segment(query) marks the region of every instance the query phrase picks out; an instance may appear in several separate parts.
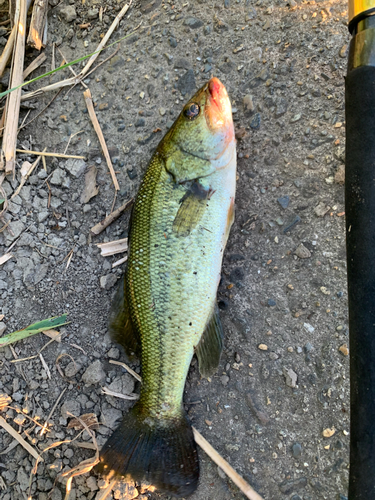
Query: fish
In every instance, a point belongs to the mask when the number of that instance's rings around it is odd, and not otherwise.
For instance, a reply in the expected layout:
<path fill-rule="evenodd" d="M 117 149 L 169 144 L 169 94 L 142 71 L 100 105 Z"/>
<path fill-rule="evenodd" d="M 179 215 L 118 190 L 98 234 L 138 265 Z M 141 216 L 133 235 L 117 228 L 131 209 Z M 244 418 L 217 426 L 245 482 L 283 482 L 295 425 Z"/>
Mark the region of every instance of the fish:
<path fill-rule="evenodd" d="M 124 277 L 113 301 L 109 319 L 109 328 L 112 338 L 123 346 L 127 355 L 141 357 L 142 381 L 139 399 L 104 445 L 97 468 L 100 473 L 149 483 L 162 492 L 178 497 L 188 496 L 196 490 L 199 480 L 199 459 L 191 425 L 183 406 L 183 394 L 187 375 L 193 355 L 197 356 L 201 375 L 207 378 L 213 375 L 218 367 L 223 346 L 223 332 L 217 304 L 217 290 L 220 279 L 223 255 L 233 221 L 236 180 L 236 147 L 230 99 L 224 86 L 215 76 L 209 80 L 187 103 L 173 125 L 160 142 L 151 159 L 140 186 L 132 211 L 129 234 L 129 249 L 127 266 Z"/>

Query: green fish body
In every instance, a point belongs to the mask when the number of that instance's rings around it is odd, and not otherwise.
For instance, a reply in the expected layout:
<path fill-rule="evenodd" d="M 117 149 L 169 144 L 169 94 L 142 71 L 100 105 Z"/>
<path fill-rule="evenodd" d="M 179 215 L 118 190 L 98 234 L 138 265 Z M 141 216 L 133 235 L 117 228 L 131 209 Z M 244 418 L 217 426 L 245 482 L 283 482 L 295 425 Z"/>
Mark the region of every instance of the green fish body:
<path fill-rule="evenodd" d="M 218 79 L 213 78 L 192 97 L 155 152 L 141 184 L 133 209 L 129 238 L 130 248 L 125 279 L 114 301 L 110 317 L 110 329 L 113 338 L 124 346 L 128 354 L 136 353 L 142 357 L 142 386 L 139 400 L 104 446 L 99 467 L 102 472 L 131 477 L 136 480 L 146 479 L 158 489 L 176 496 L 186 496 L 196 489 L 199 476 L 199 465 L 192 430 L 182 405 L 184 385 L 192 357 L 197 353 L 201 375 L 207 377 L 217 370 L 222 349 L 222 332 L 216 300 L 223 254 L 234 215 L 234 203 L 236 176 L 236 151 L 230 102 L 224 87 Z"/>

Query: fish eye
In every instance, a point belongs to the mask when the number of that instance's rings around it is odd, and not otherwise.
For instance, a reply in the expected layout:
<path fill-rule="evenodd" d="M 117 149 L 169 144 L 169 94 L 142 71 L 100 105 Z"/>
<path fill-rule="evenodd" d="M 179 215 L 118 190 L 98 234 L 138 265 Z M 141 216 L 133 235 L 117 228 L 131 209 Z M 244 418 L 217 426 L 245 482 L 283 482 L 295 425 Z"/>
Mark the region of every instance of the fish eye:
<path fill-rule="evenodd" d="M 193 120 L 199 115 L 200 111 L 200 107 L 199 105 L 195 103 L 191 103 L 185 108 L 183 112 L 185 117 L 186 117 L 190 120 Z"/>

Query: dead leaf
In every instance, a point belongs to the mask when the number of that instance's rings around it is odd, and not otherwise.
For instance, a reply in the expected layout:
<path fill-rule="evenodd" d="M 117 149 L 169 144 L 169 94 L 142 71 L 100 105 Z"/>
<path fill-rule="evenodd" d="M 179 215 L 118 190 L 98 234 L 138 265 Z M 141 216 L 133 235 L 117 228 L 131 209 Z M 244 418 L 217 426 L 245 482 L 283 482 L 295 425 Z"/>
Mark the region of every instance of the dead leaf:
<path fill-rule="evenodd" d="M 74 418 L 69 422 L 68 427 L 69 428 L 73 428 L 76 430 L 80 430 L 85 428 L 82 422 L 84 422 L 88 428 L 94 429 L 98 429 L 99 427 L 99 422 L 98 424 L 97 416 L 93 413 L 83 414 L 79 419 L 75 418 Z"/>
<path fill-rule="evenodd" d="M 97 169 L 95 165 L 91 165 L 87 170 L 85 177 L 85 186 L 80 199 L 81 203 L 88 203 L 89 200 L 98 194 L 99 189 L 96 183 Z"/>

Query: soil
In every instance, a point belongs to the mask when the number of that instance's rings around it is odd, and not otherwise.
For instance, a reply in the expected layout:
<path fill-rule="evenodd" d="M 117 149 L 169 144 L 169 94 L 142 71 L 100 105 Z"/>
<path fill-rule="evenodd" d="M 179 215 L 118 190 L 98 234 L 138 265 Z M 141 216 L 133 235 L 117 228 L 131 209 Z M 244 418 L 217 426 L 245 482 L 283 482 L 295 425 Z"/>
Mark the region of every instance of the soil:
<path fill-rule="evenodd" d="M 15 242 L 12 259 L 0 267 L 1 329 L 8 333 L 42 319 L 68 312 L 70 324 L 61 328 L 63 341 L 51 343 L 42 353 L 51 375 L 43 366 L 39 357 L 13 364 L 14 359 L 35 356 L 49 339 L 41 334 L 1 350 L 0 392 L 10 394 L 12 407 L 22 409 L 43 425 L 60 395 L 64 392 L 50 419 L 46 435 L 14 409 L 5 409 L 1 415 L 39 451 L 57 441 L 71 440 L 78 432 L 68 426 L 68 411 L 76 415 L 94 413 L 101 424 L 95 434 L 100 447 L 133 403 L 102 394 L 103 385 L 117 392 L 139 392 L 139 384 L 119 366 L 108 363 L 112 359 L 125 362 L 125 355 L 109 338 L 106 325 L 110 303 L 126 264 L 111 268 L 122 255 L 102 258 L 96 243 L 127 237 L 129 210 L 97 237 L 90 236 L 90 228 L 136 193 L 152 153 L 192 93 L 212 76 L 220 77 L 231 97 L 238 144 L 238 180 L 235 221 L 226 251 L 218 297 L 225 334 L 225 348 L 218 373 L 209 381 L 201 379 L 194 359 L 189 373 L 184 400 L 191 421 L 223 457 L 267 500 L 346 500 L 349 456 L 349 379 L 343 171 L 345 131 L 344 114 L 344 82 L 348 39 L 346 2 L 309 0 L 164 0 L 136 1 L 110 41 L 131 35 L 120 42 L 118 53 L 83 81 L 90 89 L 121 188 L 115 202 L 113 185 L 84 101 L 82 84 L 61 90 L 49 107 L 19 133 L 19 147 L 85 156 L 86 161 L 47 158 L 45 171 L 41 163 L 10 205 L 2 221 L 11 223 L 0 235 L 0 256 Z M 85 0 L 81 2 L 49 0 L 47 61 L 32 76 L 51 69 L 53 45 L 58 66 L 63 56 L 69 61 L 93 52 L 123 4 L 116 1 Z M 64 498 L 65 486 L 55 476 L 95 454 L 68 441 L 45 452 L 36 473 L 32 475 L 33 457 L 19 445 L 0 456 L 0 500 L 27 499 L 30 473 L 32 478 L 31 497 L 39 500 Z M 201 450 L 201 481 L 193 500 L 246 498 Z M 96 498 L 106 483 L 91 472 L 74 479 L 70 499 Z M 23 103 L 20 120 L 30 121 L 51 101 L 54 91 Z M 131 484 L 116 489 L 108 498 L 168 498 L 147 492 L 147 487 Z M 99 193 L 89 200 L 82 198 L 87 170 L 95 165 Z M 68 69 L 27 86 L 27 92 L 71 76 Z M 19 170 L 15 180 L 7 179 L 3 185 L 9 199 L 21 180 Z M 0 427 L 0 450 L 6 450 L 14 439 Z M 18 162 L 35 161 L 35 156 L 18 154 Z M 117 47 L 109 47 L 98 59 L 105 60 Z M 27 64 L 36 57 L 37 51 L 27 49 Z M 92 441 L 86 430 L 77 441 Z M 8 71 L 0 81 L 6 89 Z M 140 363 L 131 366 L 140 373 Z"/>

